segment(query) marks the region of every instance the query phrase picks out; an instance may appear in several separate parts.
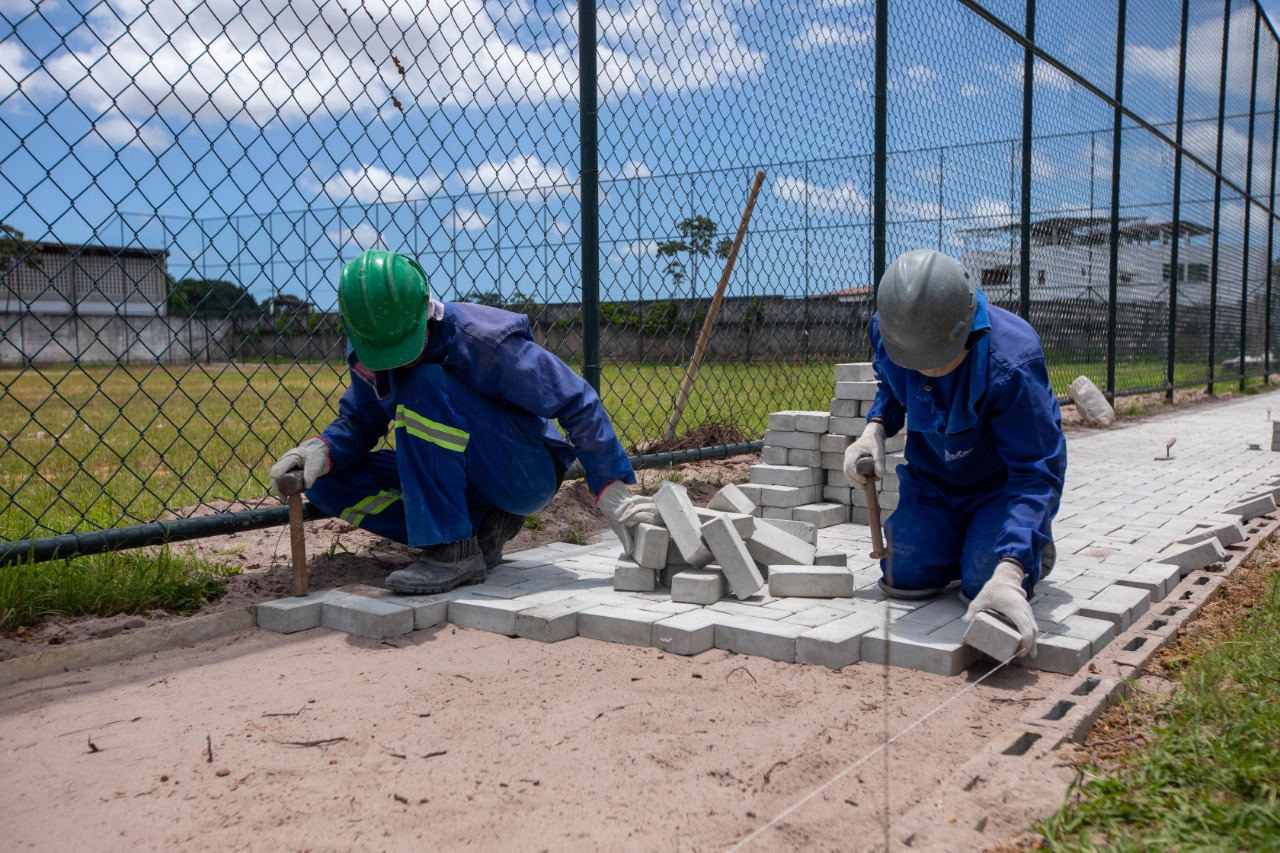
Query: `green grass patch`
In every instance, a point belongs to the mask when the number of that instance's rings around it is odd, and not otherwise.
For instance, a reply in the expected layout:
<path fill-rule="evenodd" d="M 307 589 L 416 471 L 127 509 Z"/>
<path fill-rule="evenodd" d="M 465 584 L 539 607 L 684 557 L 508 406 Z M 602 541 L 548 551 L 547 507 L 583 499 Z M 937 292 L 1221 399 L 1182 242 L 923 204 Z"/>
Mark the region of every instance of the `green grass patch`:
<path fill-rule="evenodd" d="M 65 560 L 0 567 L 0 631 L 10 632 L 20 627 L 37 625 L 48 616 L 78 617 L 87 615 L 101 617 L 158 610 L 189 614 L 224 594 L 226 578 L 238 574 L 240 569 L 209 566 L 191 555 L 178 553 L 166 546 L 152 551 L 125 551 Z"/>
<path fill-rule="evenodd" d="M 1195 652 L 1180 673 L 1175 695 L 1150 709 L 1158 721 L 1150 748 L 1127 755 L 1113 774 L 1094 773 L 1077 786 L 1068 805 L 1037 828 L 1046 837 L 1046 849 L 1064 851 L 1108 849 L 1142 851 L 1191 850 L 1221 851 L 1280 850 L 1280 669 L 1280 575 L 1269 576 L 1258 604 L 1232 633 L 1205 650 Z M 1155 702 L 1140 695 L 1136 702 Z"/>

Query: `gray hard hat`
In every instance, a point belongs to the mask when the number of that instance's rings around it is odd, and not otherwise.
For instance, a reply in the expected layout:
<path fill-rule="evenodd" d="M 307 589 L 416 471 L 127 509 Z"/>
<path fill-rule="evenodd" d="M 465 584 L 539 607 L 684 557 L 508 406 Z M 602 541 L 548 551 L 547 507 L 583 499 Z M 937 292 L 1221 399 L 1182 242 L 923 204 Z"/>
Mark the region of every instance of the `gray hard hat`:
<path fill-rule="evenodd" d="M 964 350 L 976 312 L 977 290 L 972 275 L 957 260 L 932 250 L 913 250 L 902 255 L 892 262 L 881 278 L 876 299 L 882 341 L 890 359 L 899 366 L 914 370 L 928 370 L 944 366 L 958 358 Z"/>

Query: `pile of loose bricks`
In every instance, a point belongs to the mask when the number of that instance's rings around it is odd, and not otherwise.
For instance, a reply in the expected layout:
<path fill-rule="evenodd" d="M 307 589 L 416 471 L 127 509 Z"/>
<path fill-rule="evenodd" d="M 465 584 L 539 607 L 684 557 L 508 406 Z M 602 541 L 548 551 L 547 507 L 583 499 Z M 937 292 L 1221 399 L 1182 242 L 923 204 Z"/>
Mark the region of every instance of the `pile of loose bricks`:
<path fill-rule="evenodd" d="M 838 365 L 831 412 L 782 412 L 771 415 L 762 464 L 752 467 L 748 484 L 724 487 L 705 507 L 694 507 L 682 485 L 666 481 L 654 496 L 659 518 L 637 528 L 630 554 L 620 554 L 616 537 L 583 547 L 560 542 L 524 551 L 492 570 L 484 583 L 437 595 L 400 595 L 369 583 L 261 604 L 256 610 L 260 627 L 285 633 L 319 627 L 380 639 L 448 623 L 551 643 L 577 636 L 692 655 L 716 648 L 789 662 L 808 662 L 839 668 L 862 660 L 954 676 L 978 660 L 981 653 L 965 640 L 965 605 L 954 591 L 922 601 L 890 600 L 879 587 L 880 566 L 868 556 L 870 541 L 863 508 L 842 474 L 844 450 L 862 430 L 875 387 L 869 365 Z M 1220 564 L 1227 549 L 1246 538 L 1240 522 L 1276 511 L 1279 478 L 1264 491 L 1187 527 L 1159 553 L 1094 555 L 1071 540 L 1092 528 L 1063 537 L 1053 575 L 1040 580 L 1031 604 L 1040 632 L 1037 657 L 1020 664 L 1050 671 L 1073 674 L 1192 572 Z M 887 506 L 896 498 L 892 474 L 881 496 Z M 1002 649 L 998 626 L 989 648 Z"/>

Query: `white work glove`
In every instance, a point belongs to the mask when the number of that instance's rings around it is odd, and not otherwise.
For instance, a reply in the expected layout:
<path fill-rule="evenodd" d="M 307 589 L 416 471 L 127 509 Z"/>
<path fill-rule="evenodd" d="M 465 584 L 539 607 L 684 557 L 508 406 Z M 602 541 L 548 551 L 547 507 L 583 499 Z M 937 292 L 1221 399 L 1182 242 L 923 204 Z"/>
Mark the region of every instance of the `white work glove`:
<path fill-rule="evenodd" d="M 851 485 L 862 487 L 866 485 L 866 477 L 854 470 L 858 459 L 869 457 L 874 461 L 875 475 L 879 480 L 885 477 L 885 433 L 883 425 L 878 422 L 869 422 L 860 437 L 846 449 L 844 460 L 844 472 Z"/>
<path fill-rule="evenodd" d="M 621 541 L 624 552 L 628 555 L 632 554 L 633 539 L 630 529 L 640 523 L 653 523 L 657 517 L 656 505 L 651 497 L 632 494 L 622 480 L 616 480 L 609 483 L 599 494 L 596 503 Z"/>
<path fill-rule="evenodd" d="M 981 611 L 989 611 L 1007 619 L 1022 636 L 1015 656 L 1035 658 L 1038 630 L 1029 602 L 1022 586 L 1023 571 L 1016 563 L 1006 560 L 997 565 L 993 574 L 970 604 L 962 620 L 968 625 Z"/>
<path fill-rule="evenodd" d="M 279 479 L 287 473 L 296 469 L 302 469 L 305 488 L 310 488 L 319 477 L 325 475 L 330 470 L 330 459 L 328 445 L 320 438 L 312 438 L 285 453 L 270 469 L 271 490 L 279 497 L 285 497 L 280 493 Z"/>

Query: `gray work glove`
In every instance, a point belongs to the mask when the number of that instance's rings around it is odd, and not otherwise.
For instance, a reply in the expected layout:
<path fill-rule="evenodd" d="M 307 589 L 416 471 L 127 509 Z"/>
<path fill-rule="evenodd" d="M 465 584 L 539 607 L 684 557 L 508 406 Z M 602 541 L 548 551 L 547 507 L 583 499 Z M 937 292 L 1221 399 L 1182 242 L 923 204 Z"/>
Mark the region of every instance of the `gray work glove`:
<path fill-rule="evenodd" d="M 1036 646 L 1038 631 L 1030 605 L 1022 586 L 1023 570 L 1016 563 L 1006 560 L 997 565 L 992 576 L 973 599 L 962 619 L 968 625 L 981 611 L 989 611 L 1007 619 L 1022 636 L 1015 656 L 1033 658 L 1036 654 Z"/>
<path fill-rule="evenodd" d="M 866 477 L 854 470 L 858 459 L 869 457 L 874 461 L 875 475 L 879 480 L 885 477 L 885 433 L 883 425 L 878 422 L 869 422 L 860 437 L 846 449 L 844 460 L 844 472 L 851 485 L 861 487 L 866 485 Z"/>
<path fill-rule="evenodd" d="M 310 488 L 319 477 L 327 474 L 330 469 L 330 458 L 328 446 L 324 441 L 318 438 L 312 438 L 285 453 L 270 469 L 271 488 L 274 494 L 283 499 L 279 486 L 279 479 L 291 470 L 302 469 L 305 488 Z"/>
<path fill-rule="evenodd" d="M 632 553 L 633 540 L 630 529 L 641 523 L 654 523 L 657 517 L 656 505 L 651 497 L 632 494 L 622 480 L 616 480 L 609 483 L 599 494 L 596 503 L 621 541 L 624 552 L 629 555 Z"/>

